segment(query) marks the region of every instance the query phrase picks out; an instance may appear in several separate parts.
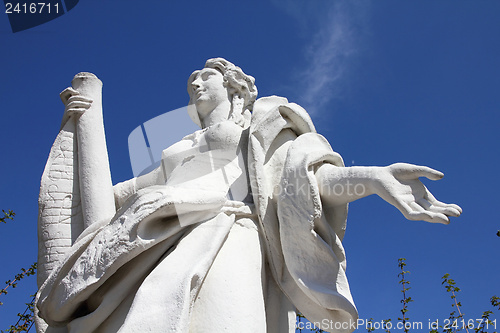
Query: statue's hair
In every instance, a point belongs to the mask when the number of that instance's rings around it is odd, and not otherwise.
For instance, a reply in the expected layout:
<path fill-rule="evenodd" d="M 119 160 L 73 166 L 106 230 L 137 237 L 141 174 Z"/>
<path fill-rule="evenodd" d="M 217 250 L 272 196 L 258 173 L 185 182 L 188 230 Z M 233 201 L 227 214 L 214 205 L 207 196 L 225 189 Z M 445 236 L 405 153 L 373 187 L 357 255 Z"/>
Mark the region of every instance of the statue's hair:
<path fill-rule="evenodd" d="M 213 58 L 206 61 L 205 68 L 212 68 L 220 72 L 223 76 L 223 85 L 227 88 L 232 105 L 231 109 L 230 118 L 240 125 L 245 126 L 250 121 L 250 113 L 253 109 L 253 105 L 256 99 L 258 91 L 255 85 L 255 79 L 251 76 L 244 73 L 241 68 L 222 58 Z M 188 80 L 188 92 L 192 100 L 193 95 L 193 88 L 191 84 L 196 78 L 200 71 L 198 70 L 192 73 Z"/>

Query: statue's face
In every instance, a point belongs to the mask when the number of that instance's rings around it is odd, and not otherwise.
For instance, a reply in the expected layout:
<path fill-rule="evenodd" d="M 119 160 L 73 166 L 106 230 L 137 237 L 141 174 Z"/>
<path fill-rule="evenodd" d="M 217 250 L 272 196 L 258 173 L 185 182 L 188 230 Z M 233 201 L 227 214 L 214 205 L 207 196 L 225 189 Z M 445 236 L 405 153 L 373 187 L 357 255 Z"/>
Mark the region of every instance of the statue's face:
<path fill-rule="evenodd" d="M 228 101 L 228 93 L 223 84 L 223 75 L 217 70 L 210 68 L 205 68 L 200 71 L 192 82 L 193 94 L 192 99 L 198 110 L 201 114 L 199 115 L 202 117 L 217 107 L 222 102 Z"/>

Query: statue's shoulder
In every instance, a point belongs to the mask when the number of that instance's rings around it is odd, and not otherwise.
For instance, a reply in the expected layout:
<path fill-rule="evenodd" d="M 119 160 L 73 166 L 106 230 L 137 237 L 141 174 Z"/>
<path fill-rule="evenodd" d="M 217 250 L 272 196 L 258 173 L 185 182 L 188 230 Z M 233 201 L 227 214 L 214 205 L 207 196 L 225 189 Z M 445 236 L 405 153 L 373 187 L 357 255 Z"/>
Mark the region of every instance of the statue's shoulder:
<path fill-rule="evenodd" d="M 279 106 L 288 104 L 289 102 L 287 98 L 273 95 L 274 96 L 270 96 L 262 97 L 256 100 L 253 105 L 253 113 L 252 117 L 254 120 L 263 117 L 267 113 Z"/>
<path fill-rule="evenodd" d="M 283 129 L 291 129 L 298 136 L 307 133 L 316 133 L 314 125 L 307 111 L 296 103 L 290 103 L 286 98 L 277 96 L 268 96 L 256 100 L 253 106 L 251 126 L 250 127 L 250 134 L 256 136 L 262 143 L 267 148 L 270 144 Z"/>

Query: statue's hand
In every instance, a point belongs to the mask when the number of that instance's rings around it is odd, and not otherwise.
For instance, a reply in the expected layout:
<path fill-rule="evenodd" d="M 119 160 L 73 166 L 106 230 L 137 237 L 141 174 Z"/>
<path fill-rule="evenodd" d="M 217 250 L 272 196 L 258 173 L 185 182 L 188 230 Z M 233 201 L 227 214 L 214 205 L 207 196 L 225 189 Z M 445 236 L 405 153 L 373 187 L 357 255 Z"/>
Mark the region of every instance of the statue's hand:
<path fill-rule="evenodd" d="M 60 93 L 60 97 L 65 106 L 65 114 L 69 115 L 74 114 L 82 114 L 89 109 L 93 101 L 91 99 L 81 95 L 78 91 L 70 87 L 69 87 Z"/>
<path fill-rule="evenodd" d="M 443 174 L 436 170 L 427 167 L 403 163 L 397 163 L 386 167 L 380 168 L 380 173 L 375 183 L 375 192 L 386 201 L 398 208 L 407 219 L 412 220 L 422 220 L 433 223 L 449 224 L 449 216 L 457 217 L 461 214 L 462 210 L 458 205 L 452 204 L 446 204 L 437 200 L 423 184 L 418 178 L 425 177 L 434 180 L 438 180 L 442 178 Z"/>

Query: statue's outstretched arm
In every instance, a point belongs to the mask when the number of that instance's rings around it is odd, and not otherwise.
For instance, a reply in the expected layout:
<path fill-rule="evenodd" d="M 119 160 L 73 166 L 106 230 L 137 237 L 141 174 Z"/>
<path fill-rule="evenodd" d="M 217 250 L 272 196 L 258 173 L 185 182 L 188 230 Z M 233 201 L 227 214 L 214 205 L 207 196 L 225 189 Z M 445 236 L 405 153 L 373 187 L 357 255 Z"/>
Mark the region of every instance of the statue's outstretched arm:
<path fill-rule="evenodd" d="M 425 177 L 436 181 L 443 177 L 442 173 L 431 168 L 404 163 L 397 163 L 384 167 L 337 167 L 327 163 L 318 168 L 316 176 L 320 193 L 325 204 L 334 206 L 350 202 L 372 194 L 376 194 L 389 203 L 398 208 L 405 217 L 410 220 L 422 220 L 427 222 L 448 224 L 450 216 L 456 217 L 460 215 L 462 210 L 458 205 L 439 202 L 422 183 L 418 177 Z"/>

